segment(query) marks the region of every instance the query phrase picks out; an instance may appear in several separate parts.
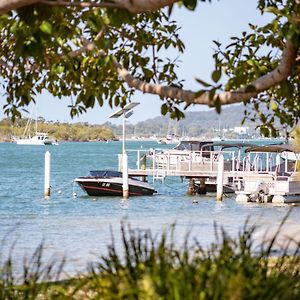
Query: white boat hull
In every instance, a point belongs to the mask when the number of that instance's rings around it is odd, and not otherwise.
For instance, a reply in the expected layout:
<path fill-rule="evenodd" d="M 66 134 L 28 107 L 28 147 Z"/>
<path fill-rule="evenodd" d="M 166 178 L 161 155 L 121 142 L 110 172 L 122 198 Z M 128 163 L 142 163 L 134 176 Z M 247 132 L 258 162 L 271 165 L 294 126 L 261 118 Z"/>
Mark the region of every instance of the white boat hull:
<path fill-rule="evenodd" d="M 30 138 L 18 139 L 14 142 L 16 142 L 16 144 L 21 145 L 57 145 L 57 143 L 53 140 L 49 138 L 46 134 L 41 134 Z"/>
<path fill-rule="evenodd" d="M 261 202 L 284 203 L 300 203 L 300 183 L 299 179 L 297 175 L 277 176 L 274 174 L 268 173 L 270 174 L 257 174 L 249 175 L 244 177 L 244 182 L 245 186 L 243 191 L 237 191 L 236 202 Z"/>

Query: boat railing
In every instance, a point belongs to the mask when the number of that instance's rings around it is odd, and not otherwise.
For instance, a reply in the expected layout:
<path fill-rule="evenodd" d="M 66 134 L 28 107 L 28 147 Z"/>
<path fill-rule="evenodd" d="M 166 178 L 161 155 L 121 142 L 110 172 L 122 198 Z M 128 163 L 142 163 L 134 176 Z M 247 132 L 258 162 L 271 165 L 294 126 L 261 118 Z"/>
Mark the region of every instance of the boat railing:
<path fill-rule="evenodd" d="M 251 152 L 246 155 L 243 159 L 242 170 L 245 172 L 263 173 L 262 172 L 266 173 L 283 174 L 283 173 L 287 174 L 291 174 L 299 171 L 299 167 L 300 163 L 299 160 L 290 160 L 288 156 L 277 153 L 259 152 Z"/>
<path fill-rule="evenodd" d="M 280 176 L 289 176 L 297 170 L 297 162 L 292 162 L 286 157 L 277 153 L 258 152 L 249 152 L 241 155 L 241 151 L 230 151 L 226 150 L 210 151 L 189 151 L 169 149 L 132 149 L 127 150 L 128 156 L 129 168 L 132 173 L 150 175 L 154 178 L 163 178 L 167 176 L 177 176 L 190 177 L 194 176 L 201 177 L 216 177 L 217 173 L 220 154 L 224 156 L 224 174 L 236 180 L 241 180 L 247 174 L 269 174 L 275 177 Z M 121 172 L 121 160 L 119 160 L 119 169 Z M 298 169 L 300 166 L 300 162 L 298 162 Z"/>
<path fill-rule="evenodd" d="M 151 149 L 149 150 L 142 149 L 140 150 L 127 150 L 129 156 L 135 156 L 136 158 L 135 163 L 130 164 L 138 169 L 136 170 L 147 170 L 152 169 L 153 171 L 158 170 L 164 170 L 167 174 L 177 172 L 197 172 L 201 173 L 206 172 L 217 172 L 219 158 L 221 153 L 224 155 L 224 170 L 229 171 L 242 171 L 242 158 L 234 151 L 194 151 L 166 150 Z M 129 161 L 133 161 L 129 157 Z"/>

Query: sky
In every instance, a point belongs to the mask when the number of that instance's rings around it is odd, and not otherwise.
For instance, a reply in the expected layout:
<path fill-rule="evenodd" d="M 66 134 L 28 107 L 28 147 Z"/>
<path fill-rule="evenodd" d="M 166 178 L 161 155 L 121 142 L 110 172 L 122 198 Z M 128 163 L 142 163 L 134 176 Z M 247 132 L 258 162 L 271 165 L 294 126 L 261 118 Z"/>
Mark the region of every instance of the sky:
<path fill-rule="evenodd" d="M 184 8 L 175 8 L 172 13 L 172 17 L 176 20 L 181 27 L 180 35 L 186 47 L 186 51 L 180 58 L 180 63 L 178 71 L 178 77 L 185 80 L 184 87 L 187 89 L 196 90 L 201 87 L 196 83 L 195 78 L 199 78 L 209 81 L 211 73 L 213 70 L 213 61 L 212 57 L 214 45 L 212 41 L 216 40 L 226 44 L 229 40 L 231 36 L 240 36 L 241 32 L 249 30 L 248 23 L 259 24 L 263 24 L 270 16 L 261 14 L 256 8 L 257 4 L 257 0 L 216 0 L 211 3 L 198 2 L 197 11 L 191 12 Z M 55 98 L 46 91 L 37 97 L 37 107 L 38 115 L 44 117 L 47 121 L 72 122 L 87 122 L 91 124 L 102 124 L 109 121 L 115 124 L 120 124 L 121 120 L 108 118 L 117 108 L 111 109 L 107 104 L 101 108 L 97 105 L 79 117 L 71 118 L 69 112 L 70 99 L 65 98 L 61 99 Z M 134 109 L 134 113 L 130 118 L 130 123 L 135 124 L 146 119 L 153 118 L 160 115 L 160 107 L 162 103 L 158 96 L 144 94 L 137 91 L 133 100 L 141 104 Z M 188 109 L 188 111 L 198 111 L 207 109 L 207 107 L 197 105 Z M 1 97 L 0 102 L 1 109 L 5 102 L 5 99 Z M 4 117 L 2 108 L 0 111 L 0 118 Z"/>

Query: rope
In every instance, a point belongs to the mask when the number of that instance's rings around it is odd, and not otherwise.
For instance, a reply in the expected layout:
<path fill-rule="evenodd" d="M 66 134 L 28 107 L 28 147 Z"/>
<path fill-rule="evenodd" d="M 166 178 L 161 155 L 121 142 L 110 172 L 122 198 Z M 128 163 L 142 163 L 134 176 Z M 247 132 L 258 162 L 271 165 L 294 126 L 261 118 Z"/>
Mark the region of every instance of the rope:
<path fill-rule="evenodd" d="M 66 184 L 60 187 L 55 190 L 52 191 L 55 193 L 59 193 L 60 192 L 68 186 L 72 184 L 74 188 L 74 180 L 71 180 L 73 181 L 69 182 Z"/>

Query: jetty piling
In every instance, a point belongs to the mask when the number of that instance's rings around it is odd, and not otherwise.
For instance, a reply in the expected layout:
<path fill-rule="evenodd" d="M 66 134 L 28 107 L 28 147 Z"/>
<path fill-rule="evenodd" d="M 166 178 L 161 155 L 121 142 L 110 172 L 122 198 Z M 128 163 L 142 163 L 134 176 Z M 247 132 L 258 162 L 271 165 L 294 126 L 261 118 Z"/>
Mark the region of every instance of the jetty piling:
<path fill-rule="evenodd" d="M 223 154 L 220 154 L 219 156 L 218 165 L 217 182 L 217 197 L 216 195 L 217 200 L 222 200 L 223 196 L 223 188 L 224 170 L 224 158 Z"/>
<path fill-rule="evenodd" d="M 128 176 L 128 156 L 126 152 L 124 152 L 123 155 L 123 160 L 122 158 L 123 165 L 122 169 L 123 183 L 123 197 L 124 199 L 128 199 L 129 195 Z"/>
<path fill-rule="evenodd" d="M 50 185 L 50 181 L 51 163 L 51 155 L 49 151 L 46 151 L 45 156 L 45 162 L 44 179 L 44 194 L 45 198 L 51 197 L 50 196 L 50 192 L 51 188 Z"/>

